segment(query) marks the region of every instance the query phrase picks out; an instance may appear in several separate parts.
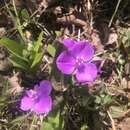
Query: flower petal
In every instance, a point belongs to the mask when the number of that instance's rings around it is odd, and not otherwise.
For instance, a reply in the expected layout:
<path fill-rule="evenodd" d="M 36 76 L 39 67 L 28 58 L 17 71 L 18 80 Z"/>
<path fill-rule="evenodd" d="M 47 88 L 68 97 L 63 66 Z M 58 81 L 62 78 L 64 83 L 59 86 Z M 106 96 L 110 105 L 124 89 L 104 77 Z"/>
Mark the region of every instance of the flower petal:
<path fill-rule="evenodd" d="M 76 42 L 72 39 L 68 38 L 66 39 L 64 39 L 63 42 L 64 46 L 68 48 L 72 47 L 75 43 Z"/>
<path fill-rule="evenodd" d="M 80 57 L 82 56 L 83 57 L 85 61 L 87 61 L 91 60 L 94 54 L 94 48 L 91 44 L 86 41 L 80 41 L 78 42 L 70 48 L 69 49 L 69 50 L 73 57 L 74 55 L 75 59 L 77 56 Z"/>
<path fill-rule="evenodd" d="M 65 51 L 61 53 L 58 57 L 56 61 L 57 67 L 62 73 L 67 74 L 71 74 L 74 70 L 76 65 L 76 61 L 71 55 L 68 51 Z"/>
<path fill-rule="evenodd" d="M 49 95 L 51 93 L 52 87 L 51 83 L 47 80 L 44 80 L 42 81 L 38 84 L 35 85 L 34 88 L 38 96 L 45 95 Z"/>
<path fill-rule="evenodd" d="M 20 108 L 24 111 L 27 111 L 32 108 L 32 107 L 34 103 L 32 99 L 33 98 L 27 97 L 29 96 L 24 96 L 21 100 Z"/>
<path fill-rule="evenodd" d="M 26 91 L 26 95 L 30 98 L 34 96 L 34 90 L 31 89 Z"/>
<path fill-rule="evenodd" d="M 83 83 L 84 82 L 93 82 L 95 79 L 97 75 L 97 68 L 95 64 L 91 63 L 87 64 L 82 64 L 77 68 L 76 77 L 78 81 Z"/>
<path fill-rule="evenodd" d="M 40 100 L 37 100 L 37 101 L 32 109 L 32 111 L 33 111 L 38 114 L 47 113 L 50 111 L 51 111 L 52 107 L 52 100 L 50 96 L 42 96 L 38 99 Z"/>

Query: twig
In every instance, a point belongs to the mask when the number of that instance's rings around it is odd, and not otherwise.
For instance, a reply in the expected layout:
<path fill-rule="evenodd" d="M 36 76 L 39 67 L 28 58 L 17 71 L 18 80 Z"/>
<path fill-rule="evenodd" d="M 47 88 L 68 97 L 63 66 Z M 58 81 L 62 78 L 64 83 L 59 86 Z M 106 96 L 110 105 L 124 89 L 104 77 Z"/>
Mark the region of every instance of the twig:
<path fill-rule="evenodd" d="M 80 39 L 81 29 L 79 29 L 78 32 L 78 42 Z M 79 12 L 81 12 L 81 8 L 80 7 Z"/>
<path fill-rule="evenodd" d="M 115 10 L 110 20 L 108 27 L 110 27 L 116 14 L 118 9 L 121 2 L 121 0 L 118 0 L 118 2 L 116 6 Z"/>
<path fill-rule="evenodd" d="M 109 111 L 107 111 L 107 113 L 111 121 L 112 129 L 112 130 L 116 130 L 115 123 Z"/>
<path fill-rule="evenodd" d="M 127 111 L 122 114 L 125 116 L 129 113 L 130 113 L 130 109 L 127 110 Z"/>
<path fill-rule="evenodd" d="M 72 14 L 73 15 L 66 16 L 60 17 L 62 18 L 57 18 L 57 23 L 66 24 L 64 25 L 72 24 L 76 24 L 74 25 L 82 27 L 87 25 L 87 23 L 83 20 L 78 18 Z"/>

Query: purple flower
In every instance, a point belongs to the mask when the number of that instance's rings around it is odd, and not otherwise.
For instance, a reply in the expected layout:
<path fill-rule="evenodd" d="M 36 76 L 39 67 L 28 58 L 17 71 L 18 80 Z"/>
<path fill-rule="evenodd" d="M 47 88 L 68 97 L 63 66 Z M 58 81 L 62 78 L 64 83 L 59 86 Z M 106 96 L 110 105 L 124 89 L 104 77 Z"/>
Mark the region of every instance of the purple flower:
<path fill-rule="evenodd" d="M 89 42 L 85 41 L 75 41 L 71 39 L 67 39 L 63 40 L 63 43 L 67 49 L 68 50 L 63 51 L 58 57 L 56 61 L 57 66 L 60 71 L 65 74 L 73 74 L 75 75 L 78 82 L 83 83 L 90 83 L 94 81 L 97 75 L 97 68 L 95 64 L 94 64 L 92 60 L 95 50 L 94 48 Z"/>
<path fill-rule="evenodd" d="M 47 114 L 50 110 L 51 112 L 52 106 L 52 100 L 50 96 L 49 96 L 51 92 L 52 88 L 52 87 L 49 81 L 45 80 L 41 81 L 38 85 L 37 83 L 34 87 L 34 90 L 27 90 L 26 93 L 21 100 L 21 104 L 20 108 L 24 111 L 26 111 L 30 110 L 36 113 L 37 114 L 44 114 L 42 113 Z"/>

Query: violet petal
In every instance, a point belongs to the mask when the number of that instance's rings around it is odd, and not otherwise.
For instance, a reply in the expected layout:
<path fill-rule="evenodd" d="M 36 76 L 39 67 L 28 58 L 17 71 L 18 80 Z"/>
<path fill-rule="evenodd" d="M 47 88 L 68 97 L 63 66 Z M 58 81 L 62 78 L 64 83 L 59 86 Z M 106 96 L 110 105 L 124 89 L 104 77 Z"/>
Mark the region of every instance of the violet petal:
<path fill-rule="evenodd" d="M 32 107 L 34 103 L 32 99 L 33 98 L 27 97 L 29 96 L 24 96 L 21 100 L 20 108 L 24 111 L 27 111 L 32 108 Z"/>
<path fill-rule="evenodd" d="M 38 98 L 40 99 L 36 101 L 34 107 L 32 109 L 36 114 L 49 113 L 47 112 L 51 111 L 52 107 L 52 100 L 50 96 L 42 96 Z"/>
<path fill-rule="evenodd" d="M 75 59 L 77 57 L 83 57 L 85 61 L 87 61 L 91 60 L 94 54 L 94 50 L 93 46 L 86 41 L 80 41 L 74 45 L 70 48 L 69 49 L 69 50 L 73 57 L 74 55 Z"/>
<path fill-rule="evenodd" d="M 49 95 L 51 93 L 52 87 L 49 81 L 48 80 L 44 80 L 42 81 L 38 84 L 35 85 L 34 88 L 38 96 L 45 95 Z"/>
<path fill-rule="evenodd" d="M 76 64 L 76 60 L 72 57 L 68 51 L 65 51 L 61 53 L 58 57 L 56 61 L 57 67 L 62 73 L 66 74 L 70 74 L 74 71 Z"/>
<path fill-rule="evenodd" d="M 82 64 L 77 68 L 76 77 L 78 81 L 83 83 L 84 82 L 93 82 L 95 79 L 97 75 L 97 69 L 96 65 L 92 63 L 87 64 L 83 63 L 85 64 Z"/>
<path fill-rule="evenodd" d="M 72 47 L 75 43 L 75 41 L 69 38 L 65 39 L 63 41 L 64 46 L 68 48 Z"/>

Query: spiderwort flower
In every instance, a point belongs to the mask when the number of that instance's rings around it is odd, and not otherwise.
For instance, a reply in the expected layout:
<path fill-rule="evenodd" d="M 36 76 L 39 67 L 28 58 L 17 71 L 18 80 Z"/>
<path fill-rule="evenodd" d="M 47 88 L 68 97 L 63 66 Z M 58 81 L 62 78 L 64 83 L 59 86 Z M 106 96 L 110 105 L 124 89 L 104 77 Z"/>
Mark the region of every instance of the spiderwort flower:
<path fill-rule="evenodd" d="M 26 111 L 30 110 L 36 113 L 37 114 L 44 114 L 42 113 L 47 114 L 50 110 L 51 112 L 52 106 L 52 100 L 50 96 L 49 96 L 51 92 L 52 88 L 52 87 L 49 81 L 45 80 L 41 81 L 38 85 L 37 83 L 34 87 L 34 90 L 27 90 L 26 93 L 21 100 L 21 104 L 20 108 L 24 111 Z"/>
<path fill-rule="evenodd" d="M 66 39 L 62 41 L 67 50 L 63 51 L 58 57 L 56 61 L 57 67 L 62 73 L 67 74 L 73 74 L 75 75 L 78 82 L 83 83 L 90 83 L 94 81 L 97 75 L 97 68 L 95 64 L 94 64 L 92 59 L 95 51 L 94 47 L 88 42 L 86 41 L 75 41 L 71 39 Z"/>

